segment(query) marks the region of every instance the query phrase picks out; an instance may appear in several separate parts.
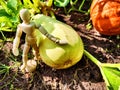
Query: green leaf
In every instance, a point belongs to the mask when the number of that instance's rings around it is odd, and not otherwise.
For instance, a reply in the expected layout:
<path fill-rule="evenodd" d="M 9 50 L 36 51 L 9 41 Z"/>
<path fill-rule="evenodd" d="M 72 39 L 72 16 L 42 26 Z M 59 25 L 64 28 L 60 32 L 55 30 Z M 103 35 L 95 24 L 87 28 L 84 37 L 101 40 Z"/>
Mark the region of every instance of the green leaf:
<path fill-rule="evenodd" d="M 70 0 L 54 0 L 54 5 L 60 7 L 64 7 L 68 5 L 69 1 Z"/>
<path fill-rule="evenodd" d="M 53 2 L 53 0 L 48 0 L 47 5 L 49 7 L 51 7 Z"/>
<path fill-rule="evenodd" d="M 1 28 L 0 26 L 0 31 L 10 32 L 14 32 L 16 30 L 11 29 L 8 27 L 3 27 Z"/>
<path fill-rule="evenodd" d="M 7 27 L 8 28 L 13 27 L 13 25 L 9 18 L 5 17 L 0 17 L 0 28 Z"/>
<path fill-rule="evenodd" d="M 10 17 L 10 21 L 14 23 L 19 23 L 19 19 L 20 20 L 18 15 L 17 15 L 13 17 Z"/>
<path fill-rule="evenodd" d="M 0 74 L 1 74 L 5 73 L 9 71 L 10 67 L 3 64 L 0 64 Z"/>
<path fill-rule="evenodd" d="M 26 8 L 30 8 L 34 7 L 33 3 L 29 0 L 23 0 L 24 6 Z"/>
<path fill-rule="evenodd" d="M 41 0 L 32 0 L 34 4 L 34 6 L 39 7 L 40 1 Z"/>
<path fill-rule="evenodd" d="M 9 18 L 5 17 L 7 16 L 3 16 L 1 17 L 0 18 L 0 22 L 9 21 Z"/>
<path fill-rule="evenodd" d="M 85 50 L 84 49 L 84 54 L 93 62 L 98 66 L 100 70 L 104 80 L 105 80 L 106 86 L 107 86 L 109 90 L 120 90 L 120 63 L 116 64 L 104 63 L 102 63 L 98 60 L 92 55 L 88 52 Z"/>
<path fill-rule="evenodd" d="M 12 11 L 17 10 L 17 0 L 9 0 L 7 3 L 7 7 L 12 10 Z"/>
<path fill-rule="evenodd" d="M 7 6 L 6 1 L 4 0 L 0 0 L 0 3 L 2 7 L 7 13 L 8 14 L 10 15 L 12 12 Z"/>
<path fill-rule="evenodd" d="M 115 64 L 117 65 L 113 64 L 109 64 L 105 63 L 107 64 L 103 63 L 105 64 L 101 64 L 101 71 L 104 79 L 106 83 L 108 88 L 111 90 L 119 90 L 120 84 L 120 70 L 119 67 L 120 69 L 120 64 Z"/>
<path fill-rule="evenodd" d="M 3 16 L 9 16 L 5 10 L 6 9 L 0 9 L 0 17 Z"/>
<path fill-rule="evenodd" d="M 86 26 L 86 29 L 89 30 L 92 28 L 91 22 L 90 24 L 89 22 Z"/>
<path fill-rule="evenodd" d="M 12 23 L 8 17 L 4 16 L 2 17 L 0 17 L 0 28 L 5 27 L 12 27 Z"/>

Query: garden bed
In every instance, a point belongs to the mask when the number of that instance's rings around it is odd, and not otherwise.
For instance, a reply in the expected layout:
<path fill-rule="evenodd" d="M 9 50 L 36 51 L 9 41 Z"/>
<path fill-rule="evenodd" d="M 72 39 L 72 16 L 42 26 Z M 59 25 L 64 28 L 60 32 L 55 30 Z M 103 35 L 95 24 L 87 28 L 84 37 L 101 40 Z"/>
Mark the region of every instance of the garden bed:
<path fill-rule="evenodd" d="M 106 87 L 103 79 L 99 69 L 94 63 L 89 60 L 88 59 L 87 57 L 83 56 L 83 58 L 75 65 L 67 69 L 61 70 L 57 70 L 52 68 L 48 66 L 42 62 L 38 66 L 36 71 L 32 74 L 30 74 L 26 73 L 25 75 L 20 72 L 22 71 L 20 71 L 15 68 L 11 70 L 10 71 L 2 81 L 0 81 L 0 87 L 5 86 L 1 89 L 3 90 L 7 90 L 11 89 L 12 90 L 16 89 L 25 90 L 106 90 Z M 89 16 L 82 14 L 78 12 L 71 12 L 69 16 L 67 16 L 61 11 L 63 10 L 58 10 L 55 15 L 57 19 L 73 27 L 83 40 L 85 50 L 89 51 L 95 57 L 100 61 L 102 62 L 109 63 L 120 63 L 120 36 L 105 36 L 98 33 L 94 28 L 90 29 L 91 30 L 86 29 L 86 25 L 87 25 L 89 20 Z M 21 55 L 20 55 L 17 57 L 13 56 L 11 51 L 12 47 L 12 42 L 5 42 L 4 44 L 2 43 L 0 44 L 2 48 L 1 47 L 0 54 L 0 61 L 1 63 L 9 66 L 10 65 L 14 64 L 12 60 L 11 62 L 10 59 L 14 58 L 16 60 L 20 62 L 21 62 Z M 21 46 L 20 51 L 22 51 L 24 42 L 24 34 L 21 39 L 20 48 Z M 0 74 L 0 79 L 2 79 L 4 75 L 5 74 Z M 15 33 L 13 34 L 12 32 L 12 36 L 16 34 Z M 32 59 L 31 55 L 30 58 Z M 3 48 L 2 46 L 3 44 Z"/>

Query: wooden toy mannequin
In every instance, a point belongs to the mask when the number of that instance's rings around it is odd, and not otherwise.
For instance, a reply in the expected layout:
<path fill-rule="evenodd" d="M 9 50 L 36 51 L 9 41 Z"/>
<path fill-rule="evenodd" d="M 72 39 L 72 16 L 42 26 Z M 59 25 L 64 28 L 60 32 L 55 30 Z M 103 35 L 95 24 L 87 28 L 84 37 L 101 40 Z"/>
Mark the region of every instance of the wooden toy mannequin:
<path fill-rule="evenodd" d="M 33 23 L 35 22 L 30 22 L 30 14 L 28 10 L 26 9 L 22 9 L 20 12 L 20 18 L 21 18 L 23 22 L 20 24 L 18 26 L 15 38 L 13 42 L 13 47 L 12 51 L 15 56 L 18 56 L 19 54 L 18 48 L 19 46 L 21 36 L 23 32 L 26 34 L 25 40 L 25 44 L 24 46 L 22 58 L 23 64 L 20 68 L 22 72 L 25 72 L 27 68 L 25 68 L 29 65 L 27 65 L 28 60 L 28 56 L 27 55 L 29 51 L 30 47 L 31 46 L 32 46 L 35 52 L 35 59 L 38 59 L 39 55 L 39 50 L 38 52 L 39 48 L 37 46 L 36 41 L 36 37 L 34 36 L 34 32 L 35 28 L 38 28 L 42 34 L 43 34 L 48 38 L 54 42 L 60 44 L 67 44 L 67 42 L 63 40 L 61 40 L 51 35 L 41 26 L 37 26 Z M 36 66 L 37 65 L 33 65 L 35 66 L 34 68 L 36 68 Z M 35 63 L 36 62 L 32 61 L 33 62 Z M 30 67 L 30 65 L 28 66 Z M 31 67 L 33 67 L 32 65 Z M 32 72 L 31 70 L 30 72 Z"/>
<path fill-rule="evenodd" d="M 28 55 L 27 55 L 29 51 L 30 47 L 31 46 L 32 46 L 35 52 L 35 59 L 38 59 L 39 50 L 38 52 L 39 48 L 37 46 L 36 42 L 36 38 L 33 33 L 34 33 L 35 27 L 34 23 L 31 23 L 30 20 L 30 14 L 28 10 L 26 9 L 22 9 L 20 12 L 20 16 L 23 21 L 21 24 L 19 24 L 17 29 L 16 36 L 13 42 L 13 53 L 16 57 L 17 56 L 19 55 L 18 46 L 19 48 L 20 39 L 23 31 L 26 35 L 25 40 L 25 45 L 24 46 L 22 58 L 23 62 L 23 64 L 20 69 L 24 72 L 27 64 L 28 59 Z"/>

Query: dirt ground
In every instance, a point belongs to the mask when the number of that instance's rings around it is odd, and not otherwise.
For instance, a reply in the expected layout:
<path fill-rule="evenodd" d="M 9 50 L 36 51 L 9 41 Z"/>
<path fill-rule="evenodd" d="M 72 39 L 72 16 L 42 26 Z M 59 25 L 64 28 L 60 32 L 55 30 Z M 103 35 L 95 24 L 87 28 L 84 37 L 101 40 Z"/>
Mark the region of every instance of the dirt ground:
<path fill-rule="evenodd" d="M 83 55 L 83 58 L 75 65 L 67 69 L 61 70 L 56 70 L 48 66 L 42 62 L 40 63 L 42 64 L 38 65 L 37 70 L 32 74 L 27 74 L 23 75 L 20 70 L 15 68 L 11 70 L 10 69 L 9 75 L 8 73 L 4 79 L 2 79 L 4 75 L 5 74 L 0 74 L 0 90 L 106 90 L 106 88 L 105 84 L 98 67 L 87 58 Z M 70 25 L 76 30 L 82 39 L 84 44 L 84 48 L 97 58 L 99 61 L 108 63 L 120 63 L 120 36 L 107 36 L 101 35 L 93 28 L 89 30 L 86 29 L 86 24 L 88 23 L 89 19 L 89 17 L 85 15 L 75 12 L 70 14 L 70 16 L 66 16 L 60 12 L 58 11 L 56 14 L 57 19 Z M 21 55 L 20 55 L 17 57 L 13 56 L 11 52 L 12 46 L 12 42 L 5 42 L 3 48 L 0 48 L 0 63 L 7 65 L 12 65 L 15 63 L 9 62 L 9 60 L 14 58 L 18 61 L 21 62 Z M 23 40 L 21 40 L 21 48 L 23 47 L 24 40 L 24 36 L 23 35 Z M 22 49 L 19 50 L 21 50 L 21 54 L 22 53 Z M 14 35 L 13 33 L 12 37 Z M 3 45 L 1 44 L 0 44 L 1 46 Z"/>

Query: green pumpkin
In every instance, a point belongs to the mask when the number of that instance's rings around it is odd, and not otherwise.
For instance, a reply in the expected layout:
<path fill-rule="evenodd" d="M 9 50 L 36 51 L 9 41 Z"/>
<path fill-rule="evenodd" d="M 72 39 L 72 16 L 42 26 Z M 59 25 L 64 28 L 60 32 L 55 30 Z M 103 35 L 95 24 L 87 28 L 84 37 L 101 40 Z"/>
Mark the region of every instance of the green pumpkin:
<path fill-rule="evenodd" d="M 84 48 L 83 43 L 80 37 L 75 31 L 73 28 L 68 25 L 57 20 L 47 16 L 39 14 L 39 15 L 34 16 L 33 18 L 33 22 L 35 22 L 36 26 L 42 25 L 47 31 L 50 34 L 56 37 L 57 37 L 62 40 L 66 40 L 68 43 L 69 44 L 61 45 L 56 43 L 50 40 L 38 30 L 35 31 L 35 34 L 37 38 L 37 44 L 39 48 L 40 56 L 43 62 L 49 66 L 54 68 L 57 69 L 64 69 L 74 65 L 75 64 L 80 61 L 83 55 Z"/>

